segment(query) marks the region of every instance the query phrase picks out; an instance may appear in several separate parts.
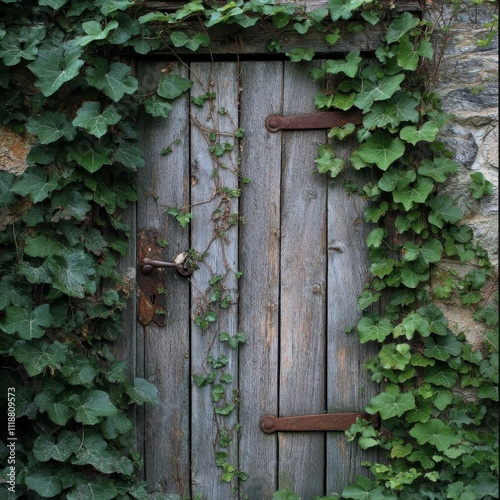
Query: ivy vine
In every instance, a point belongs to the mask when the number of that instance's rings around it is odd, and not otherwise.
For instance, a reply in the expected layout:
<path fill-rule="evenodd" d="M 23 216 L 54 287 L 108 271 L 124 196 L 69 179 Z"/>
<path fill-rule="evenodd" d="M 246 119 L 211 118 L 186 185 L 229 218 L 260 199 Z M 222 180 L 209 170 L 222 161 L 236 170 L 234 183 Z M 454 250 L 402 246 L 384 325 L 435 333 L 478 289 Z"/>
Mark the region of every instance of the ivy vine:
<path fill-rule="evenodd" d="M 347 20 L 350 33 L 363 30 L 363 24 L 384 26 L 384 37 L 373 58 L 354 50 L 313 70 L 312 79 L 335 76 L 335 89 L 319 93 L 314 100 L 318 109 L 362 110 L 362 126 L 351 124 L 329 131 L 330 142 L 318 147 L 317 170 L 334 178 L 352 168 L 377 171 L 377 180 L 363 185 L 345 181 L 347 190 L 371 201 L 364 220 L 377 225 L 368 238 L 372 278 L 357 301 L 364 314 L 355 328 L 361 342 L 380 342 L 380 354 L 366 363 L 374 381 L 385 382 L 385 389 L 371 400 L 366 411 L 380 414 L 383 424 L 379 430 L 360 419 L 346 434 L 362 448 L 380 447 L 388 459 L 368 466 L 371 476 L 360 476 L 340 494 L 341 498 L 465 499 L 498 498 L 498 320 L 494 270 L 451 196 L 440 192 L 444 182 L 457 171 L 457 165 L 437 135 L 447 119 L 422 70 L 435 58 L 432 23 L 406 12 L 393 12 L 393 2 L 361 0 L 330 0 L 327 7 L 308 12 L 294 4 L 276 4 L 271 0 L 236 0 L 208 5 L 194 0 L 171 12 L 149 11 L 145 3 L 126 0 L 1 0 L 0 35 L 0 131 L 12 145 L 3 155 L 0 170 L 0 210 L 3 230 L 0 234 L 0 332 L 2 408 L 15 408 L 15 419 L 10 418 L 2 430 L 6 437 L 0 442 L 2 498 L 148 498 L 147 485 L 137 479 L 142 465 L 139 455 L 130 449 L 132 422 L 127 414 L 132 405 L 156 402 L 158 392 L 147 380 L 130 376 L 124 363 L 116 359 L 111 346 L 122 335 L 122 311 L 135 283 L 127 276 L 119 273 L 117 263 L 126 250 L 129 230 L 122 218 L 123 210 L 136 199 L 136 171 L 144 166 L 136 123 L 139 108 L 156 117 L 168 117 L 172 101 L 192 86 L 190 81 L 171 73 L 162 76 L 154 93 L 141 96 L 129 59 L 165 47 L 197 50 L 210 44 L 207 28 L 232 23 L 246 29 L 267 18 L 279 29 L 292 26 L 300 35 L 318 29 L 332 47 L 343 35 L 335 23 Z M 475 320 L 485 325 L 484 344 L 472 347 L 463 332 L 453 332 L 440 304 L 445 300 L 469 309 Z M 225 400 L 224 383 L 229 380 L 221 358 L 207 360 L 213 370 L 194 378 L 198 386 L 210 385 L 215 404 L 221 416 L 233 401 Z M 229 299 L 223 276 L 212 276 L 207 299 L 222 308 Z M 471 175 L 471 194 L 476 199 L 492 194 L 492 186 L 479 172 Z M 352 136 L 358 140 L 349 161 L 335 156 L 336 142 Z M 194 322 L 204 331 L 216 320 L 214 308 L 200 307 Z M 230 482 L 246 478 L 219 453 L 223 480 Z M 220 332 L 219 340 L 234 349 L 246 340 L 243 332 Z M 315 48 L 306 47 L 286 53 L 291 61 L 312 60 Z M 187 226 L 192 214 L 173 208 L 168 213 Z M 467 272 L 457 273 L 442 265 L 451 261 L 468 264 Z M 212 143 L 211 155 L 217 158 L 229 151 L 225 144 Z M 275 37 L 266 45 L 270 52 L 281 50 L 281 41 Z M 495 35 L 495 20 L 482 44 L 490 43 Z M 274 498 L 298 498 L 292 492 L 280 491 Z M 220 191 L 223 201 L 240 193 Z M 194 104 L 202 105 L 212 97 L 207 93 Z M 229 214 L 224 223 L 235 223 L 238 214 Z M 462 8 L 461 1 L 448 1 L 451 8 Z"/>

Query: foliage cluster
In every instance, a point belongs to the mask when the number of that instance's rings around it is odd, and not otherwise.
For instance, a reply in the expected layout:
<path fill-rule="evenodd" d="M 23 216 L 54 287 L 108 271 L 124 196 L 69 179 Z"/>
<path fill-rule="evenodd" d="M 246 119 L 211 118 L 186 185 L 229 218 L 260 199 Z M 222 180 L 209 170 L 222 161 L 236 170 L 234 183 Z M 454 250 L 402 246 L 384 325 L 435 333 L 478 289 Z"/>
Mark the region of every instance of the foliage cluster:
<path fill-rule="evenodd" d="M 377 180 L 363 186 L 347 183 L 346 188 L 370 200 L 364 219 L 379 226 L 367 237 L 373 278 L 358 300 L 364 314 L 356 328 L 361 342 L 380 342 L 380 352 L 367 366 L 376 382 L 386 382 L 384 391 L 371 400 L 366 411 L 380 414 L 384 424 L 379 430 L 360 420 L 348 433 L 363 448 L 380 447 L 390 460 L 370 465 L 372 478 L 360 477 L 342 493 L 342 498 L 466 498 L 497 498 L 498 353 L 496 304 L 482 293 L 492 273 L 486 254 L 474 243 L 471 228 L 460 223 L 462 214 L 449 195 L 440 194 L 440 187 L 458 167 L 436 136 L 447 117 L 441 113 L 438 99 L 427 89 L 420 70 L 433 56 L 430 23 L 408 13 L 386 15 L 392 2 L 357 0 L 330 0 L 329 7 L 306 13 L 294 4 L 274 4 L 273 0 L 236 0 L 210 6 L 194 0 L 174 12 L 149 12 L 139 3 L 126 0 L 1 0 L 0 39 L 1 125 L 34 140 L 23 174 L 0 171 L 0 208 L 15 219 L 0 235 L 0 348 L 2 355 L 1 397 L 15 387 L 17 427 L 24 430 L 16 443 L 16 483 L 7 498 L 63 497 L 73 499 L 147 498 L 146 485 L 136 480 L 141 460 L 129 447 L 132 424 L 126 413 L 132 404 L 154 403 L 156 389 L 144 379 L 129 378 L 125 365 L 116 360 L 110 345 L 121 334 L 121 315 L 131 284 L 117 270 L 117 260 L 126 251 L 128 229 L 122 219 L 122 210 L 135 199 L 135 171 L 144 165 L 135 122 L 139 107 L 154 117 L 167 117 L 173 100 L 189 88 L 192 82 L 172 73 L 162 76 L 154 93 L 141 97 L 131 66 L 122 59 L 125 52 L 144 55 L 165 45 L 196 50 L 210 41 L 205 29 L 228 22 L 247 28 L 268 17 L 278 29 L 291 26 L 299 33 L 320 29 L 332 46 L 342 37 L 334 22 L 360 18 L 365 23 L 386 25 L 385 38 L 373 58 L 355 50 L 314 70 L 313 79 L 335 74 L 335 89 L 315 96 L 318 109 L 361 109 L 363 125 L 331 129 L 329 143 L 319 147 L 317 169 L 335 178 L 347 165 L 335 155 L 335 142 L 355 135 L 359 144 L 347 163 L 357 169 L 372 169 L 379 173 Z M 472 349 L 462 332 L 452 332 L 446 318 L 433 300 L 454 297 L 488 328 L 483 347 Z M 442 258 L 471 263 L 471 272 L 456 280 L 449 272 L 431 287 L 432 271 Z M 471 186 L 475 197 L 489 194 L 491 186 L 476 173 Z M 311 60 L 315 50 L 308 48 L 288 52 L 291 61 Z M 220 339 L 234 348 L 245 339 L 227 335 Z M 0 457 L 6 461 L 10 453 L 5 439 L 0 445 Z M 280 40 L 270 40 L 268 50 L 279 50 Z M 358 20 L 352 21 L 349 30 L 364 29 Z M 390 291 L 386 307 L 374 307 Z M 188 225 L 190 217 L 179 212 L 181 224 Z M 201 328 L 212 318 L 199 315 Z M 225 461 L 224 473 L 236 474 Z M 280 492 L 281 498 L 295 498 L 292 493 Z M 201 387 L 210 380 L 195 380 Z M 2 476 L 9 481 L 8 466 Z"/>

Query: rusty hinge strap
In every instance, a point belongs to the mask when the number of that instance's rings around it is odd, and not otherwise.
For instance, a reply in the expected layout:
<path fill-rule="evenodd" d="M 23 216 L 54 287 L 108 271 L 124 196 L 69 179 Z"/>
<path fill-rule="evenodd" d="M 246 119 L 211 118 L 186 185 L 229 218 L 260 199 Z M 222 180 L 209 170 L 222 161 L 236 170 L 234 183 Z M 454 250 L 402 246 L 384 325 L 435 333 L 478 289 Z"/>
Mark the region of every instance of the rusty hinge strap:
<path fill-rule="evenodd" d="M 280 130 L 294 130 L 317 129 L 328 129 L 334 127 L 339 127 L 349 123 L 357 125 L 362 123 L 362 114 L 360 110 L 356 109 L 352 109 L 347 111 L 340 111 L 316 112 L 304 114 L 290 115 L 287 116 L 275 115 L 268 116 L 265 122 L 266 128 L 271 132 L 276 132 Z"/>
<path fill-rule="evenodd" d="M 378 415 L 371 415 L 367 413 L 359 412 L 340 412 L 338 413 L 330 413 L 307 415 L 280 417 L 269 415 L 262 418 L 260 422 L 260 427 L 263 432 L 268 433 L 272 433 L 278 431 L 345 431 L 355 422 L 357 417 L 361 418 L 368 421 L 372 421 L 377 428 L 379 424 Z"/>

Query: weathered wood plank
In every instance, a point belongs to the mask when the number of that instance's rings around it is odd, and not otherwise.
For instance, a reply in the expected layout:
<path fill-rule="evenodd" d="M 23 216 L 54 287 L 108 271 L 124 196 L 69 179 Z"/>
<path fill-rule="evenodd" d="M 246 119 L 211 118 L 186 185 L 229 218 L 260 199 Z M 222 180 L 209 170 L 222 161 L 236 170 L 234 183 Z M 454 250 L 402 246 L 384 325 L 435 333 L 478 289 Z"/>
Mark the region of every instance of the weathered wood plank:
<path fill-rule="evenodd" d="M 318 144 L 326 140 L 326 130 L 284 132 L 282 152 L 281 282 L 280 368 L 279 407 L 281 416 L 321 413 L 325 410 L 325 352 L 326 260 L 326 198 L 327 188 L 325 180 L 316 173 L 314 161 Z M 304 499 L 323 494 L 324 470 L 324 433 L 279 433 L 279 464 L 280 488 L 290 488 Z M 284 115 L 314 111 L 312 98 L 318 90 L 317 84 L 313 83 L 309 75 L 312 65 L 285 63 L 284 88 Z"/>
<path fill-rule="evenodd" d="M 238 200 L 234 197 L 222 197 L 222 188 L 237 189 L 239 181 L 233 170 L 237 167 L 237 139 L 233 136 L 238 127 L 238 68 L 236 63 L 191 63 L 191 79 L 195 82 L 190 93 L 194 97 L 214 92 L 216 97 L 211 99 L 202 107 L 192 104 L 191 109 L 191 199 L 192 207 L 191 237 L 197 251 L 207 254 L 192 277 L 192 320 L 198 314 L 204 315 L 207 307 L 219 315 L 217 322 L 204 333 L 193 321 L 191 347 L 192 374 L 206 375 L 213 370 L 207 359 L 208 355 L 216 359 L 223 354 L 229 358 L 224 370 L 234 378 L 231 383 L 223 384 L 228 398 L 218 402 L 216 406 L 223 407 L 233 401 L 232 389 L 237 389 L 238 379 L 238 353 L 227 345 L 222 345 L 217 338 L 220 332 L 237 333 L 237 305 L 232 305 L 225 309 L 209 301 L 214 290 L 210 288 L 209 281 L 217 275 L 227 277 L 217 285 L 224 285 L 223 295 L 229 293 L 235 301 L 238 294 L 235 273 L 238 269 L 238 233 L 237 226 L 228 227 L 231 214 L 238 212 Z M 237 420 L 237 410 L 231 416 L 216 416 L 209 386 L 201 389 L 194 387 L 192 393 L 192 470 L 193 496 L 200 495 L 208 499 L 231 498 L 231 485 L 220 480 L 222 470 L 216 466 L 215 457 L 217 443 L 226 428 L 230 432 Z M 221 450 L 228 454 L 228 462 L 237 466 L 237 434 L 231 445 Z M 233 148 L 220 156 L 211 154 L 209 148 L 218 146 L 226 149 Z M 217 136 L 215 141 L 208 138 L 212 132 Z M 221 383 L 217 378 L 213 384 Z"/>
<path fill-rule="evenodd" d="M 248 341 L 240 350 L 240 391 L 241 395 L 240 414 L 241 432 L 239 453 L 241 469 L 250 475 L 242 489 L 253 499 L 270 499 L 277 488 L 277 436 L 262 433 L 259 427 L 259 421 L 265 414 L 278 414 L 278 361 L 280 209 L 281 133 L 269 134 L 264 125 L 267 115 L 282 112 L 281 90 L 283 82 L 282 64 L 273 62 L 242 62 L 241 67 L 241 126 L 246 130 L 241 153 L 241 174 L 251 179 L 251 183 L 243 189 L 240 201 L 241 212 L 245 221 L 240 228 L 240 256 L 243 275 L 240 279 L 240 327 L 247 335 Z"/>
<path fill-rule="evenodd" d="M 149 10 L 170 11 L 174 11 L 182 8 L 186 2 L 178 1 L 145 1 L 143 4 L 145 8 Z M 276 3 L 279 4 L 292 3 L 297 5 L 297 7 L 304 7 L 305 11 L 310 11 L 328 7 L 329 0 L 297 0 L 287 1 L 277 0 Z M 394 2 L 394 11 L 420 11 L 422 8 L 422 0 L 398 0 Z M 222 0 L 221 4 L 225 4 Z"/>
<path fill-rule="evenodd" d="M 362 185 L 369 180 L 366 174 L 347 167 L 347 173 L 331 181 L 328 196 L 328 345 L 327 349 L 328 365 L 328 411 L 362 411 L 371 397 L 375 395 L 375 384 L 370 381 L 369 373 L 363 367 L 363 362 L 376 354 L 372 345 L 361 345 L 356 334 L 349 334 L 345 332 L 346 327 L 355 326 L 360 316 L 357 304 L 357 298 L 370 276 L 368 253 L 365 240 L 372 227 L 364 222 L 362 218 L 366 204 L 360 196 L 348 194 L 342 186 L 345 177 Z M 374 459 L 374 452 L 362 452 L 356 442 L 348 443 L 343 433 L 329 433 L 327 437 L 327 492 L 341 492 L 343 488 L 353 481 L 355 474 L 366 474 L 366 468 L 362 468 L 360 464 L 362 460 Z M 334 147 L 338 156 L 348 159 L 353 143 L 335 143 Z"/>
<path fill-rule="evenodd" d="M 374 51 L 380 46 L 383 32 L 381 27 L 366 24 L 363 32 L 353 33 L 348 30 L 349 23 L 341 21 L 333 23 L 331 30 L 339 29 L 342 35 L 338 42 L 332 46 L 325 41 L 325 34 L 312 29 L 308 31 L 307 36 L 301 35 L 292 27 L 288 27 L 281 29 L 276 28 L 270 21 L 258 22 L 254 27 L 244 28 L 233 24 L 220 26 L 206 30 L 207 34 L 211 37 L 211 43 L 206 47 L 200 47 L 195 53 L 184 47 L 159 49 L 153 54 L 171 56 L 172 54 L 197 57 L 204 55 L 231 55 L 269 57 L 283 56 L 292 49 L 313 47 L 317 57 L 327 57 L 338 56 L 354 50 L 367 51 Z M 275 45 L 272 53 L 267 48 L 270 40 L 279 40 L 279 45 Z M 198 26 L 192 33 L 200 32 Z"/>
<path fill-rule="evenodd" d="M 281 29 L 276 28 L 270 19 L 259 21 L 254 27 L 242 28 L 236 24 L 226 25 L 218 25 L 212 28 L 204 28 L 199 21 L 189 21 L 184 29 L 186 33 L 195 33 L 201 30 L 210 36 L 211 42 L 208 47 L 201 47 L 196 51 L 196 55 L 229 55 L 233 54 L 269 57 L 275 55 L 284 55 L 294 48 L 313 47 L 317 56 L 327 57 L 356 50 L 365 51 L 374 51 L 379 45 L 384 32 L 380 26 L 373 26 L 361 19 L 358 21 L 364 25 L 364 31 L 357 33 L 352 33 L 348 29 L 352 22 L 357 20 L 353 18 L 347 21 L 340 20 L 327 25 L 327 32 L 338 28 L 342 35 L 339 41 L 333 47 L 325 41 L 325 34 L 312 29 L 308 31 L 307 38 L 300 34 L 291 26 Z M 144 7 L 150 11 L 174 11 L 182 7 L 183 2 L 145 2 Z M 405 11 L 418 12 L 422 10 L 419 0 L 395 1 L 391 12 L 401 12 Z M 303 6 L 306 12 L 328 7 L 328 0 L 281 2 L 278 3 L 294 3 L 299 7 Z M 158 54 L 172 55 L 172 50 L 178 55 L 192 56 L 194 52 L 184 47 L 160 49 L 153 53 Z M 267 48 L 270 40 L 279 40 L 280 45 L 274 44 L 274 52 L 270 52 Z"/>
<path fill-rule="evenodd" d="M 167 297 L 166 327 L 161 328 L 151 324 L 144 328 L 138 323 L 138 336 L 143 336 L 143 359 L 138 355 L 138 372 L 143 371 L 144 377 L 158 387 L 160 402 L 157 406 L 146 406 L 144 424 L 145 479 L 157 492 L 190 495 L 189 460 L 189 361 L 186 356 L 189 352 L 189 283 L 174 272 L 169 272 L 164 286 Z M 146 159 L 146 168 L 140 173 L 138 182 L 140 197 L 138 212 L 138 229 L 155 226 L 168 244 L 165 249 L 165 260 L 170 260 L 189 247 L 188 232 L 180 229 L 176 221 L 164 213 L 168 207 L 182 207 L 187 203 L 189 190 L 188 137 L 188 116 L 187 97 L 181 97 L 176 102 L 168 119 L 154 119 L 150 117 L 142 121 L 141 141 Z M 146 92 L 153 87 L 160 75 L 163 64 L 139 64 L 138 71 L 142 89 Z M 169 155 L 162 155 L 162 151 L 172 144 L 174 149 Z M 187 72 L 181 64 L 174 68 L 185 76 Z M 180 144 L 174 144 L 180 138 Z"/>

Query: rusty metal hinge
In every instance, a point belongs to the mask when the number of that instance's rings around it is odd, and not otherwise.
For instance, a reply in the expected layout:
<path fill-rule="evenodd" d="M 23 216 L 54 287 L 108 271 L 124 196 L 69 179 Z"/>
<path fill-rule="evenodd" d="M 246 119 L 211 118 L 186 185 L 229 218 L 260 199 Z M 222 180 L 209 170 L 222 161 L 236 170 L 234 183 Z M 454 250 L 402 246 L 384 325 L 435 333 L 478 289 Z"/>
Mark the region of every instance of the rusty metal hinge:
<path fill-rule="evenodd" d="M 160 235 L 159 231 L 154 228 L 147 228 L 142 230 L 138 234 L 137 240 L 138 266 L 139 270 L 137 278 L 138 292 L 138 318 L 140 323 L 145 326 L 152 322 L 160 326 L 165 326 L 166 305 L 165 284 L 165 274 L 167 268 L 175 268 L 179 274 L 185 277 L 190 276 L 193 271 L 187 264 L 190 255 L 186 253 L 179 254 L 172 263 L 161 260 L 165 251 L 158 243 Z"/>
<path fill-rule="evenodd" d="M 356 109 L 352 109 L 347 111 L 337 111 L 317 112 L 302 114 L 284 116 L 280 115 L 272 115 L 267 117 L 265 123 L 267 129 L 271 132 L 276 132 L 280 130 L 294 130 L 317 129 L 328 129 L 334 127 L 339 127 L 349 123 L 357 125 L 362 123 L 362 114 L 360 110 Z"/>
<path fill-rule="evenodd" d="M 358 417 L 372 422 L 375 427 L 379 427 L 379 420 L 378 415 L 371 415 L 367 413 L 359 412 L 339 412 L 337 413 L 330 413 L 306 415 L 295 416 L 279 417 L 268 415 L 262 418 L 260 422 L 260 429 L 266 433 L 272 433 L 278 431 L 345 431 L 355 422 Z"/>

